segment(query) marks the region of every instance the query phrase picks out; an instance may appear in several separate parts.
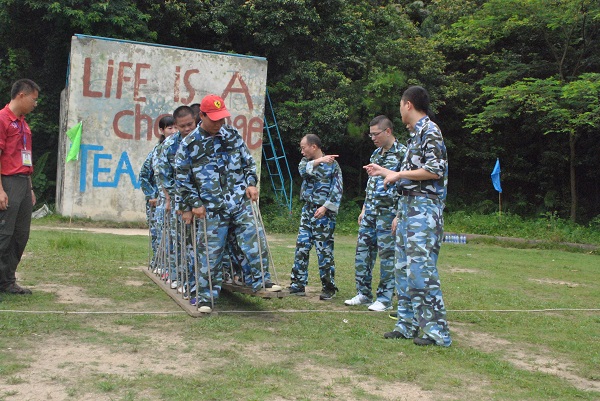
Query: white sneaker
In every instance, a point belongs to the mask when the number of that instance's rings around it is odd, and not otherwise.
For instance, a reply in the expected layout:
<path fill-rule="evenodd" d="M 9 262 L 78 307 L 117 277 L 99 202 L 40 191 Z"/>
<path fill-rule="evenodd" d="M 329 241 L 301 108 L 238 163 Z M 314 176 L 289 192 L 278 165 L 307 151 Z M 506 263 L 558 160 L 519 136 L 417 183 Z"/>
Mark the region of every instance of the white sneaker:
<path fill-rule="evenodd" d="M 178 285 L 177 281 L 172 281 L 170 284 L 170 288 L 172 289 L 176 289 Z"/>
<path fill-rule="evenodd" d="M 198 309 L 199 312 L 202 313 L 212 313 L 212 308 L 208 306 L 200 306 Z"/>
<path fill-rule="evenodd" d="M 392 308 L 392 306 L 387 306 L 381 302 L 379 301 L 375 301 L 375 302 L 371 304 L 368 308 L 368 310 L 373 311 L 381 312 L 391 310 Z"/>
<path fill-rule="evenodd" d="M 344 304 L 350 306 L 362 305 L 369 304 L 372 302 L 368 297 L 362 294 L 359 294 L 354 297 L 348 300 L 344 301 Z"/>

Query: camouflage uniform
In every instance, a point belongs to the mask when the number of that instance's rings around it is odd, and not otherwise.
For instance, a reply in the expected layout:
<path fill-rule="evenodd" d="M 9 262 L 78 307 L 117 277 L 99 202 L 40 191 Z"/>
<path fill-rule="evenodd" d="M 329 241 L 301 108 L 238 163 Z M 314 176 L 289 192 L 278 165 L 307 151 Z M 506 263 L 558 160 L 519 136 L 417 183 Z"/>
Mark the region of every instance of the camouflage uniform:
<path fill-rule="evenodd" d="M 398 296 L 398 321 L 394 330 L 409 338 L 421 335 L 429 337 L 442 346 L 450 346 L 451 341 L 437 268 L 436 266 L 443 233 L 443 212 L 447 189 L 447 174 L 448 168 L 446 148 L 439 127 L 426 116 L 419 120 L 409 137 L 406 154 L 402 163 L 401 171 L 422 169 L 442 177 L 434 180 L 416 181 L 401 179 L 396 184 L 401 196 L 398 205 L 398 224 L 396 234 L 396 263 L 395 267 L 396 289 Z"/>
<path fill-rule="evenodd" d="M 169 218 L 168 231 L 168 247 L 169 279 L 172 281 L 178 281 L 178 270 L 180 276 L 183 275 L 183 268 L 177 269 L 178 265 L 190 269 L 188 275 L 189 280 L 188 285 L 193 282 L 193 272 L 192 265 L 186 255 L 186 251 L 181 249 L 182 239 L 180 233 L 181 218 L 176 213 L 175 172 L 175 156 L 178 148 L 182 140 L 180 131 L 166 138 L 163 144 L 158 160 L 158 174 L 165 190 L 170 198 L 170 210 L 165 218 Z M 179 281 L 182 282 L 184 277 L 179 277 Z M 189 244 L 190 240 L 185 242 Z"/>
<path fill-rule="evenodd" d="M 251 283 L 253 290 L 259 290 L 262 286 L 263 281 L 270 281 L 269 265 L 264 233 L 261 226 L 256 229 L 251 201 L 246 197 L 246 188 L 257 185 L 256 165 L 245 143 L 236 129 L 225 124 L 216 135 L 212 136 L 201 128 L 188 135 L 182 142 L 176 157 L 177 190 L 182 200 L 181 207 L 198 208 L 202 206 L 206 208 L 206 218 L 198 224 L 197 245 L 199 276 L 198 303 L 210 302 L 210 294 L 207 258 L 208 253 L 212 281 L 213 295 L 219 295 L 223 277 L 222 264 L 227 248 L 228 231 L 232 230 L 238 245 L 248 262 L 249 266 L 246 282 Z M 203 224 L 206 224 L 207 245 L 204 240 Z"/>
<path fill-rule="evenodd" d="M 386 189 L 383 185 L 383 177 L 377 176 L 370 176 L 367 182 L 363 217 L 359 227 L 355 259 L 355 276 L 357 293 L 363 295 L 372 301 L 372 273 L 378 252 L 380 259 L 380 280 L 376 292 L 377 300 L 387 306 L 391 306 L 394 289 L 394 262 L 395 242 L 391 230 L 392 222 L 396 214 L 396 209 L 399 196 L 396 190 L 391 185 Z M 399 171 L 401 162 L 406 150 L 405 146 L 395 141 L 389 150 L 383 153 L 381 148 L 376 149 L 371 156 L 370 162 L 394 171 Z"/>
<path fill-rule="evenodd" d="M 302 209 L 300 224 L 297 238 L 294 265 L 291 274 L 291 288 L 304 289 L 308 283 L 308 275 L 309 253 L 314 243 L 317 255 L 321 282 L 324 291 L 338 291 L 335 282 L 334 243 L 334 232 L 336 224 L 336 219 L 342 197 L 343 187 L 342 171 L 336 160 L 331 163 L 321 163 L 314 167 L 313 162 L 304 157 L 299 164 L 299 172 L 303 180 L 300 197 L 305 203 Z M 314 215 L 317 209 L 322 206 L 328 209 L 323 217 L 316 219 Z"/>
<path fill-rule="evenodd" d="M 145 196 L 146 202 L 146 220 L 149 227 L 152 252 L 152 257 L 149 268 L 154 270 L 159 241 L 159 223 L 157 207 L 149 204 L 149 199 L 159 199 L 159 193 L 155 178 L 153 166 L 153 160 L 156 156 L 157 150 L 161 144 L 157 144 L 148 155 L 145 160 L 140 171 L 139 177 L 141 188 Z"/>

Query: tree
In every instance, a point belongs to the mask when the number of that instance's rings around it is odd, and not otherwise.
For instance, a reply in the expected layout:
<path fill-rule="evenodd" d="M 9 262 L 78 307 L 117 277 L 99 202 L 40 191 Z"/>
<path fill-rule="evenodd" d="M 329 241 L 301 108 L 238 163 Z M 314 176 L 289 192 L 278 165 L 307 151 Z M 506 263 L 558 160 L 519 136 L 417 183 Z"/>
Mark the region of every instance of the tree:
<path fill-rule="evenodd" d="M 483 91 L 481 96 L 473 98 L 468 115 L 466 128 L 472 128 L 475 133 L 490 133 L 504 126 L 510 126 L 512 130 L 520 130 L 523 136 L 530 135 L 532 130 L 540 135 L 559 132 L 567 135 L 569 143 L 568 159 L 570 183 L 570 219 L 576 220 L 578 201 L 576 179 L 576 144 L 581 135 L 591 133 L 588 123 L 583 128 L 579 114 L 583 107 L 565 94 L 576 91 L 570 83 L 591 84 L 596 81 L 594 76 L 581 74 L 598 70 L 600 66 L 600 4 L 590 0 L 565 0 L 559 1 L 537 0 L 491 0 L 472 16 L 465 16 L 449 29 L 440 33 L 441 42 L 447 45 L 446 54 L 453 53 L 455 58 L 465 62 L 452 64 L 460 81 L 477 85 Z M 507 143 L 503 146 L 507 149 L 512 145 Z M 540 155 L 546 149 L 540 149 Z"/>

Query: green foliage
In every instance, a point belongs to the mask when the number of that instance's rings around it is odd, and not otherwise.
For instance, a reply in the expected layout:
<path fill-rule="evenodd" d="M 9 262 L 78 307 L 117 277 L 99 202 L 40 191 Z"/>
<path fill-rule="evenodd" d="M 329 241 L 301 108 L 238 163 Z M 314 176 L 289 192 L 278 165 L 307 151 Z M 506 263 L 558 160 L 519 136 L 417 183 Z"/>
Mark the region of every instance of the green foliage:
<path fill-rule="evenodd" d="M 497 203 L 485 201 L 469 212 L 459 211 L 445 214 L 445 231 L 456 233 L 474 234 L 504 237 L 511 237 L 560 243 L 594 244 L 600 246 L 600 214 L 587 225 L 577 224 L 561 218 L 555 213 L 546 212 L 535 218 L 524 218 L 514 213 L 504 212 L 499 216 L 497 212 Z M 297 234 L 303 203 L 295 199 L 291 213 L 285 208 L 275 203 L 267 203 L 261 199 L 261 212 L 267 233 L 290 234 Z M 343 235 L 357 235 L 358 229 L 357 219 L 362 206 L 351 200 L 343 200 L 336 222 L 336 234 Z"/>
<path fill-rule="evenodd" d="M 34 191 L 36 194 L 37 202 L 41 203 L 45 202 L 48 197 L 48 192 L 51 188 L 52 190 L 56 184 L 55 181 L 48 180 L 47 170 L 50 170 L 50 167 L 47 162 L 49 157 L 52 154 L 49 152 L 45 152 L 42 156 L 38 158 L 35 164 L 34 172 L 32 175 L 32 183 Z"/>
<path fill-rule="evenodd" d="M 362 169 L 373 149 L 371 141 L 364 137 L 368 123 L 375 115 L 386 114 L 395 123 L 395 135 L 403 141 L 408 136 L 398 112 L 399 96 L 408 85 L 419 84 L 429 89 L 436 118 L 444 135 L 450 159 L 449 207 L 464 209 L 495 197 L 488 177 L 496 157 L 501 157 L 506 200 L 513 212 L 531 216 L 549 211 L 564 216 L 576 213 L 582 223 L 600 214 L 600 162 L 596 137 L 599 126 L 597 73 L 600 69 L 600 4 L 592 0 L 488 0 L 376 1 L 308 0 L 140 1 L 126 0 L 87 2 L 81 0 L 29 1 L 0 0 L 0 93 L 6 104 L 11 83 L 22 76 L 34 79 L 42 88 L 37 109 L 28 118 L 34 137 L 35 186 L 41 200 L 53 201 L 59 129 L 60 94 L 64 86 L 71 36 L 76 33 L 267 57 L 269 63 L 268 86 L 291 165 L 298 163 L 297 142 L 307 131 L 322 135 L 328 152 L 339 154 L 347 190 L 346 199 L 360 199 L 366 180 Z M 566 152 L 571 146 L 574 156 Z"/>
<path fill-rule="evenodd" d="M 539 217 L 532 219 L 525 219 L 518 215 L 504 212 L 501 216 L 497 213 L 487 214 L 461 211 L 445 215 L 445 231 L 454 232 L 526 239 L 548 241 L 556 243 L 571 243 L 600 245 L 600 232 L 596 220 L 586 226 L 574 223 L 558 217 L 556 213 L 545 213 Z"/>

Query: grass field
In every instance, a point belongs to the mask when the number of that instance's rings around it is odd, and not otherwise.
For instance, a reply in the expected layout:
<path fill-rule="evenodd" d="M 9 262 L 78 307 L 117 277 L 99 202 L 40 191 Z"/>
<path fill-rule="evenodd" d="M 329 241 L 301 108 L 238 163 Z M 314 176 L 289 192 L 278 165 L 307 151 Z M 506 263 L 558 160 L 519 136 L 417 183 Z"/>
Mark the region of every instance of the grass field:
<path fill-rule="evenodd" d="M 340 291 L 331 303 L 317 300 L 320 290 L 314 253 L 312 257 L 308 297 L 265 300 L 241 295 L 222 294 L 217 307 L 218 315 L 202 318 L 191 318 L 141 272 L 147 260 L 147 237 L 40 230 L 33 232 L 19 271 L 21 283 L 35 292 L 29 297 L 3 295 L 0 307 L 0 400 L 453 400 L 600 400 L 600 256 L 551 250 L 506 248 L 488 244 L 442 245 L 439 268 L 453 342 L 450 348 L 418 347 L 405 340 L 383 340 L 383 333 L 392 330 L 394 323 L 385 313 L 367 312 L 365 307 L 345 307 L 342 302 L 354 295 L 354 236 L 336 236 L 336 280 Z M 270 241 L 279 281 L 286 285 L 293 258 L 295 236 L 277 234 Z"/>

